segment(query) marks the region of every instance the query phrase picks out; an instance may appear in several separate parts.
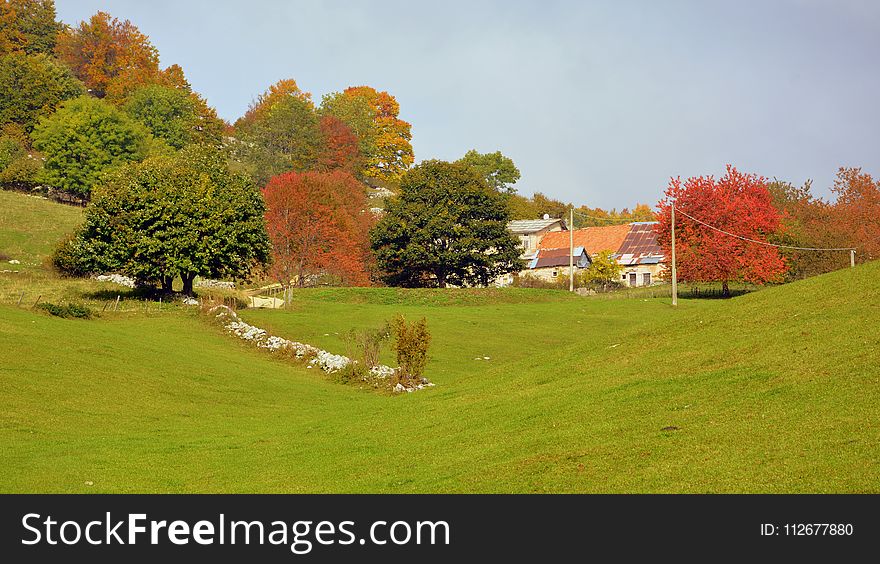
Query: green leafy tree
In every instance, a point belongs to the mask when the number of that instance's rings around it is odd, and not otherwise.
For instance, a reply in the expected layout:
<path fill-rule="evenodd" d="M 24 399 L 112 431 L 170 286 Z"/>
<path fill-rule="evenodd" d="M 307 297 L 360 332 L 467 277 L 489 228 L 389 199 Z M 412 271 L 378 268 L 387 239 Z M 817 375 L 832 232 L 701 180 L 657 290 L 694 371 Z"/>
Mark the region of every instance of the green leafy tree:
<path fill-rule="evenodd" d="M 42 53 L 51 54 L 55 47 L 58 34 L 62 27 L 60 23 L 56 21 L 56 12 L 53 0 L 3 0 L 0 4 L 0 56 L 15 52 L 30 54 Z"/>
<path fill-rule="evenodd" d="M 371 232 L 371 245 L 388 284 L 407 286 L 488 285 L 491 280 L 500 275 L 521 270 L 520 251 L 518 243 L 506 229 L 510 214 L 506 198 L 489 187 L 474 169 L 462 164 L 437 161 L 426 161 L 407 172 L 402 178 L 399 196 L 389 201 L 384 215 Z"/>
<path fill-rule="evenodd" d="M 34 146 L 45 155 L 45 181 L 55 187 L 77 195 L 87 197 L 94 186 L 105 172 L 126 162 L 143 160 L 151 151 L 162 151 L 161 145 L 156 144 L 147 129 L 127 115 L 104 101 L 86 96 L 82 96 L 64 103 L 55 114 L 42 120 L 33 133 Z"/>
<path fill-rule="evenodd" d="M 0 135 L 0 185 L 18 187 L 24 187 L 35 183 L 42 169 L 42 161 L 28 146 L 28 137 L 20 127 L 15 124 L 7 124 Z"/>
<path fill-rule="evenodd" d="M 505 156 L 499 151 L 492 153 L 481 154 L 475 150 L 470 150 L 458 162 L 468 165 L 475 169 L 480 175 L 484 177 L 488 184 L 499 192 L 512 193 L 517 192 L 513 186 L 520 178 L 520 172 L 515 165 L 512 159 Z"/>
<path fill-rule="evenodd" d="M 187 90 L 154 84 L 139 88 L 132 93 L 123 107 L 124 111 L 147 127 L 154 137 L 164 140 L 170 146 L 178 150 L 189 143 L 200 142 L 219 143 L 220 137 L 218 128 L 204 126 L 204 119 L 200 115 L 197 101 L 193 94 Z"/>
<path fill-rule="evenodd" d="M 66 67 L 54 59 L 44 54 L 29 55 L 22 53 L 15 53 L 0 58 L 0 125 L 11 123 L 20 124 L 27 132 L 31 131 L 41 117 L 49 116 L 64 101 L 85 94 L 85 89 Z"/>
<path fill-rule="evenodd" d="M 159 282 L 165 291 L 170 291 L 173 279 L 179 275 L 183 282 L 183 293 L 192 294 L 194 277 L 245 277 L 255 266 L 267 263 L 270 249 L 264 221 L 265 204 L 262 197 L 248 176 L 233 173 L 217 149 L 204 145 L 190 145 L 175 154 L 152 157 L 140 163 L 132 163 L 114 172 L 95 191 L 75 247 L 83 250 L 80 264 L 86 264 L 88 271 L 117 271 L 125 273 L 144 283 Z"/>
<path fill-rule="evenodd" d="M 592 262 L 588 268 L 580 273 L 580 281 L 586 285 L 600 286 L 606 289 L 619 280 L 623 267 L 613 258 L 614 252 L 610 250 L 603 250 L 592 258 Z"/>

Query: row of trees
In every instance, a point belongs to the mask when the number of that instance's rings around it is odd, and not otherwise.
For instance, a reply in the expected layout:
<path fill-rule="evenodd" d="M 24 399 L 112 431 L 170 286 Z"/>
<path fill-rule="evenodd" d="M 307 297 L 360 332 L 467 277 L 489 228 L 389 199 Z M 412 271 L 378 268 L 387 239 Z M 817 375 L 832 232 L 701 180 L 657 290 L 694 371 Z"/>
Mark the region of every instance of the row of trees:
<path fill-rule="evenodd" d="M 101 12 L 72 28 L 57 22 L 51 0 L 13 0 L 0 3 L 0 75 L 3 79 L 0 103 L 0 182 L 26 188 L 42 184 L 91 201 L 83 228 L 60 248 L 55 260 L 67 271 L 80 273 L 116 270 L 167 290 L 176 275 L 190 293 L 194 276 L 244 276 L 254 267 L 270 264 L 269 274 L 284 282 L 308 283 L 320 276 L 347 284 L 366 284 L 379 278 L 408 285 L 484 282 L 516 258 L 514 243 L 503 227 L 509 218 L 507 200 L 520 174 L 511 160 L 498 153 L 482 154 L 472 150 L 457 163 L 429 163 L 412 170 L 411 125 L 399 118 L 400 106 L 391 94 L 362 85 L 324 96 L 318 104 L 290 78 L 271 85 L 233 125 L 225 124 L 191 87 L 179 66 L 160 68 L 158 51 L 136 26 Z M 366 195 L 366 185 L 400 191 L 402 203 L 425 195 L 443 197 L 424 207 L 436 216 L 423 233 L 434 239 L 446 227 L 466 225 L 480 234 L 447 250 L 437 245 L 433 264 L 408 265 L 395 258 L 384 238 L 407 206 L 391 207 L 378 227 Z M 482 248 L 498 255 L 470 265 Z M 409 244 L 410 252 L 422 243 L 418 238 Z"/>
<path fill-rule="evenodd" d="M 194 276 L 243 276 L 254 267 L 271 263 L 270 274 L 283 283 L 309 284 L 319 278 L 356 286 L 375 280 L 406 286 L 485 284 L 498 275 L 520 269 L 516 244 L 504 227 L 509 219 L 567 215 L 570 205 L 538 193 L 528 199 L 515 193 L 520 173 L 512 160 L 499 152 L 482 154 L 471 150 L 455 163 L 428 161 L 414 168 L 410 125 L 399 117 L 400 106 L 392 95 L 364 85 L 325 95 L 318 104 L 290 78 L 270 86 L 233 125 L 224 123 L 188 83 L 180 66 L 159 67 L 158 51 L 134 25 L 100 12 L 74 28 L 57 23 L 52 0 L 6 0 L 0 4 L 0 183 L 24 186 L 45 184 L 92 201 L 84 228 L 58 255 L 74 271 L 121 270 L 168 290 L 172 278 L 179 275 L 190 292 Z M 796 246 L 858 246 L 860 261 L 878 255 L 877 182 L 857 169 L 842 170 L 834 187 L 838 197 L 833 204 L 812 197 L 809 190 L 730 170 L 720 181 L 704 177 L 673 181 L 659 207 L 661 243 L 668 246 L 668 218 L 672 197 L 693 216 L 743 236 Z M 784 251 L 747 243 L 685 223 L 680 228 L 682 277 L 686 279 L 766 281 L 818 273 L 838 267 L 845 259 L 839 254 Z M 648 205 L 619 211 L 580 206 L 574 227 L 656 219 Z M 394 194 L 380 218 L 371 211 L 366 186 L 389 188 Z"/>
<path fill-rule="evenodd" d="M 778 181 L 769 182 L 758 175 L 742 173 L 728 164 L 725 175 L 716 180 L 713 176 L 693 177 L 683 181 L 679 178 L 672 179 L 663 198 L 658 204 L 659 213 L 657 230 L 659 242 L 667 256 L 671 253 L 671 219 L 673 206 L 680 212 L 676 217 L 676 235 L 678 276 L 682 280 L 694 282 L 721 282 L 725 293 L 729 295 L 729 284 L 734 281 L 759 284 L 784 281 L 827 272 L 846 266 L 850 260 L 848 248 L 856 249 L 857 263 L 873 260 L 880 256 L 880 183 L 857 168 L 840 168 L 834 185 L 835 201 L 830 203 L 811 195 L 809 182 L 800 188 Z M 844 249 L 822 251 L 814 249 Z"/>

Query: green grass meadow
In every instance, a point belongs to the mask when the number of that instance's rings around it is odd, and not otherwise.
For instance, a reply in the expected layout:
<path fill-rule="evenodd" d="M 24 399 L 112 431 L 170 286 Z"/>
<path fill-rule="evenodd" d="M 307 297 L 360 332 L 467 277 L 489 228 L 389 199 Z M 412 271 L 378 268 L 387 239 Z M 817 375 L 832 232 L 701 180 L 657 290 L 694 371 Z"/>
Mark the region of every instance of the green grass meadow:
<path fill-rule="evenodd" d="M 582 298 L 558 291 L 518 289 L 472 290 L 312 289 L 298 291 L 289 310 L 240 310 L 243 319 L 278 335 L 346 354 L 345 334 L 353 328 L 375 327 L 396 314 L 427 319 L 433 338 L 427 374 L 437 387 L 395 397 L 336 383 L 316 369 L 279 358 L 234 339 L 192 308 L 170 307 L 107 312 L 92 320 L 59 319 L 15 303 L 24 273 L 0 273 L 0 491 L 5 492 L 769 492 L 880 492 L 880 261 L 858 267 L 726 300 L 682 299 L 674 309 L 667 298 L 622 299 Z M 51 292 L 59 299 L 75 299 L 113 286 L 59 279 L 42 263 L 55 241 L 75 226 L 81 210 L 0 191 L 0 251 L 27 262 L 30 287 Z M 41 207 L 65 219 L 47 222 L 40 238 L 21 237 Z"/>

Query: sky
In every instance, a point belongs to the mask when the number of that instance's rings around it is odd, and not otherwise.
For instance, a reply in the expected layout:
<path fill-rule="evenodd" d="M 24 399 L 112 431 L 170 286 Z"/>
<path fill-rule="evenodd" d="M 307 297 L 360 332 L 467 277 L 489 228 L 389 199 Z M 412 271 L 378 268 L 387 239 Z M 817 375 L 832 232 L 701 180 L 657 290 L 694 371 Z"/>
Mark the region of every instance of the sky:
<path fill-rule="evenodd" d="M 159 49 L 162 65 L 180 64 L 194 89 L 206 97 L 224 119 L 234 121 L 261 92 L 280 79 L 292 78 L 318 102 L 322 95 L 362 83 L 393 94 L 401 105 L 401 118 L 411 123 L 416 162 L 426 159 L 456 160 L 469 150 L 500 152 L 512 158 L 523 175 L 516 187 L 524 196 L 537 192 L 582 206 L 622 209 L 640 203 L 655 205 L 672 176 L 722 175 L 726 166 L 798 184 L 812 178 L 814 194 L 828 198 L 838 167 L 855 166 L 880 177 L 880 3 L 871 0 L 663 1 L 455 1 L 133 0 L 56 0 L 58 18 L 73 25 L 100 10 L 133 22 Z"/>

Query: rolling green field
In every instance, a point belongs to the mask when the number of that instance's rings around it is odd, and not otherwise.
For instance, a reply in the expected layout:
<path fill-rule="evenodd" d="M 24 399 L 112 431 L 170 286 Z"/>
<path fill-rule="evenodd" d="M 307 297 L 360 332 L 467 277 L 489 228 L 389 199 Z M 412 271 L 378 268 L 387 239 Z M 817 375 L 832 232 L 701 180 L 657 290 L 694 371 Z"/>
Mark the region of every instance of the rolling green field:
<path fill-rule="evenodd" d="M 395 314 L 427 318 L 434 339 L 427 374 L 437 387 L 399 396 L 387 396 L 334 383 L 317 370 L 276 358 L 229 337 L 192 308 L 107 313 L 91 321 L 58 319 L 14 304 L 12 290 L 0 301 L 0 492 L 879 492 L 880 485 L 880 261 L 863 266 L 727 300 L 682 300 L 675 310 L 666 298 L 614 300 L 575 297 L 563 292 L 518 289 L 476 290 L 319 289 L 299 291 L 290 310 L 241 310 L 241 317 L 276 334 L 345 354 L 344 334 L 352 328 L 375 326 Z M 0 223 L 0 250 L 8 254 L 13 226 Z M 42 270 L 35 275 L 50 286 L 67 283 Z M 37 243 L 19 252 L 36 258 L 47 251 Z M 0 274 L 0 288 L 18 284 L 13 274 Z"/>

